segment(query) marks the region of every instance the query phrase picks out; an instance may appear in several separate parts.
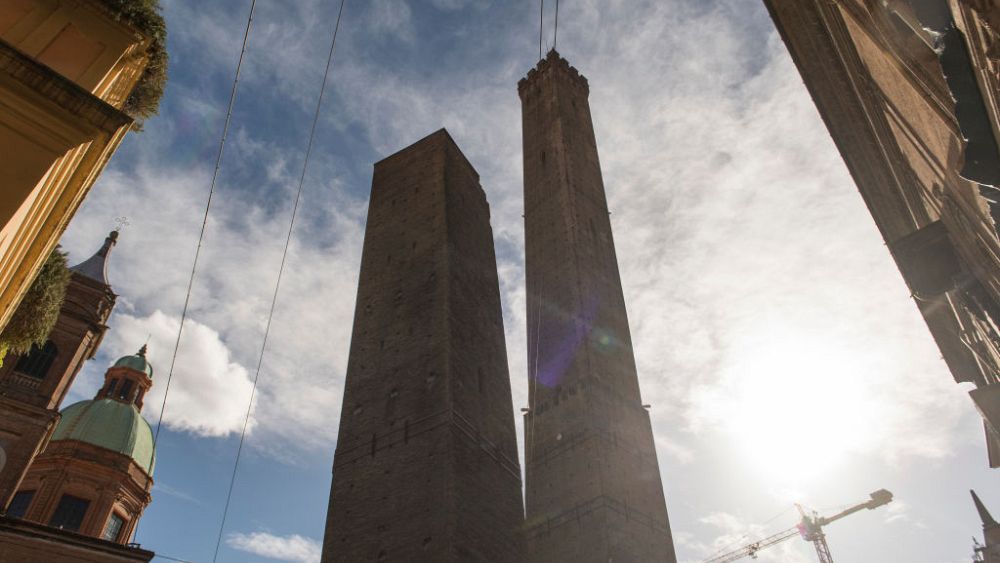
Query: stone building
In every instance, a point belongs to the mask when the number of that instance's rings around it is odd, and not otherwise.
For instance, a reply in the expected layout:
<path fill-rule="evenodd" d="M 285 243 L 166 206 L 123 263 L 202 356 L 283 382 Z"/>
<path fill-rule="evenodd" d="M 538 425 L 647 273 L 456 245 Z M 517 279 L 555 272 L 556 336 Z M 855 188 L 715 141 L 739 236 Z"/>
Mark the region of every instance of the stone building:
<path fill-rule="evenodd" d="M 127 23 L 109 2 L 101 0 L 5 0 L 0 3 L 0 145 L 4 152 L 0 176 L 3 196 L 0 200 L 0 330 L 9 318 L 103 168 L 133 124 L 126 106 L 146 72 L 155 38 Z"/>
<path fill-rule="evenodd" d="M 110 254 L 119 234 L 112 231 L 98 251 L 87 260 L 71 268 L 71 276 L 57 322 L 46 343 L 24 356 L 8 354 L 0 367 L 0 508 L 7 506 L 36 455 L 45 447 L 58 419 L 59 408 L 74 379 L 86 360 L 93 358 L 107 328 L 105 324 L 115 304 L 116 297 L 107 279 L 107 265 Z"/>
<path fill-rule="evenodd" d="M 976 493 L 970 490 L 974 503 L 983 525 L 984 540 L 985 544 L 976 548 L 978 560 L 983 563 L 1000 563 L 1000 524 L 992 516 Z"/>
<path fill-rule="evenodd" d="M 589 103 L 589 82 L 553 50 L 517 85 L 522 104 L 529 395 L 530 407 L 525 416 L 526 503 L 528 560 L 539 563 L 676 561 L 649 415 L 643 406 Z"/>
<path fill-rule="evenodd" d="M 996 226 L 1000 215 L 1000 104 L 1000 4 L 995 0 L 764 0 L 778 29 L 905 280 L 955 380 L 977 386 L 971 396 L 985 419 L 989 460 L 992 467 L 1000 467 L 1000 245 Z"/>
<path fill-rule="evenodd" d="M 477 173 L 444 129 L 375 164 L 358 291 L 322 558 L 323 563 L 365 561 L 524 562 L 521 534 L 524 510 L 496 264 L 488 204 Z"/>

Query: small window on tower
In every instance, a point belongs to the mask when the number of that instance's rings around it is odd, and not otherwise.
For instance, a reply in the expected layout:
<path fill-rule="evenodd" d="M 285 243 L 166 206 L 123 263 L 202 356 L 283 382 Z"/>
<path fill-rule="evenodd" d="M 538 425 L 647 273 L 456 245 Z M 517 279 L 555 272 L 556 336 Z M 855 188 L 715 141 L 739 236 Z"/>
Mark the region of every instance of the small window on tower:
<path fill-rule="evenodd" d="M 15 372 L 35 378 L 39 379 L 43 379 L 50 369 L 57 355 L 57 347 L 51 341 L 47 341 L 42 347 L 33 346 L 31 350 L 27 355 L 20 358 L 15 367 Z"/>
<path fill-rule="evenodd" d="M 122 529 L 125 520 L 117 514 L 112 513 L 106 525 L 102 535 L 102 539 L 113 542 L 117 541 Z"/>
<path fill-rule="evenodd" d="M 130 380 L 124 380 L 119 388 L 117 395 L 120 400 L 126 400 L 131 392 L 134 383 Z"/>
<path fill-rule="evenodd" d="M 36 491 L 19 491 L 14 496 L 10 504 L 7 509 L 6 516 L 13 518 L 23 518 L 27 512 Z"/>
<path fill-rule="evenodd" d="M 89 501 L 84 499 L 69 495 L 63 495 L 49 523 L 50 527 L 67 530 L 75 532 L 79 530 L 89 507 Z"/>

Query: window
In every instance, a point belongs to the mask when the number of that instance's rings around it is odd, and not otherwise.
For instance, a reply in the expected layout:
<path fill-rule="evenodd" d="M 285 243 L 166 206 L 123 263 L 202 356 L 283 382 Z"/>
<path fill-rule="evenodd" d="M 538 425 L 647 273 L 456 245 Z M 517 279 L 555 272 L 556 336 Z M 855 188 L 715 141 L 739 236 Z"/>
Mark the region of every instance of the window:
<path fill-rule="evenodd" d="M 122 383 L 119 388 L 118 394 L 118 398 L 122 400 L 126 400 L 133 387 L 133 381 L 125 379 Z"/>
<path fill-rule="evenodd" d="M 75 532 L 79 530 L 89 507 L 89 501 L 69 495 L 63 495 L 48 525 L 55 528 L 63 529 Z"/>
<path fill-rule="evenodd" d="M 41 347 L 33 346 L 30 352 L 19 359 L 15 367 L 15 372 L 35 378 L 39 379 L 43 379 L 50 369 L 58 351 L 54 343 L 48 341 Z"/>
<path fill-rule="evenodd" d="M 108 397 L 112 396 L 117 385 L 119 380 L 117 379 L 110 379 L 105 392 L 105 396 Z"/>
<path fill-rule="evenodd" d="M 125 520 L 117 514 L 112 513 L 106 525 L 102 535 L 102 539 L 113 542 L 117 541 Z"/>
<path fill-rule="evenodd" d="M 14 496 L 10 504 L 7 509 L 6 516 L 13 518 L 23 518 L 27 512 L 33 498 L 35 491 L 19 491 Z"/>

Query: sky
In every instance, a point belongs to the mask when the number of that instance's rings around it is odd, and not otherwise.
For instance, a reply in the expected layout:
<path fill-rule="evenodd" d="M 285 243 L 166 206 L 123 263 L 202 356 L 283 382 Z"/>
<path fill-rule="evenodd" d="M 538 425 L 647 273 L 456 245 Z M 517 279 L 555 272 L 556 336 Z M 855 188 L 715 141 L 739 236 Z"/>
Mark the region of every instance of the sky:
<path fill-rule="evenodd" d="M 691 563 L 796 524 L 795 502 L 827 515 L 884 487 L 896 494 L 893 504 L 839 521 L 827 530 L 831 551 L 842 562 L 966 563 L 981 527 L 967 491 L 976 487 L 987 504 L 1000 512 L 1000 494 L 987 467 L 982 426 L 964 387 L 954 383 L 760 0 L 564 0 L 559 9 L 558 50 L 590 80 L 592 109 L 644 399 L 651 407 L 658 455 L 679 561 Z M 516 85 L 538 59 L 539 4 L 528 0 L 348 0 L 248 429 L 218 561 L 318 563 L 327 503 L 373 163 L 445 126 L 479 172 L 491 207 L 515 410 L 527 404 L 520 111 Z M 140 524 L 136 541 L 164 556 L 198 562 L 212 561 L 302 163 L 339 2 L 335 0 L 259 0 L 160 437 L 152 503 Z M 119 298 L 100 352 L 76 380 L 66 404 L 93 396 L 109 363 L 149 342 L 155 385 L 142 413 L 154 424 L 158 418 L 250 1 L 161 0 L 169 31 L 170 79 L 158 116 L 127 137 L 61 241 L 75 263 L 94 253 L 119 216 L 129 219 L 110 261 L 110 279 Z M 761 562 L 815 562 L 811 546 L 796 538 L 760 554 Z M 544 43 L 553 46 L 553 2 L 547 2 Z"/>

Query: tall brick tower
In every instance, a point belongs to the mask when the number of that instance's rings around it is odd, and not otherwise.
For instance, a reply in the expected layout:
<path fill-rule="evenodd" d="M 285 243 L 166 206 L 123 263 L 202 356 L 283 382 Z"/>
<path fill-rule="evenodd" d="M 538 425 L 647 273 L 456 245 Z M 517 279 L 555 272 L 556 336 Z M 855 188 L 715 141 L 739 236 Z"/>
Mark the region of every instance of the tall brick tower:
<path fill-rule="evenodd" d="M 323 563 L 364 561 L 523 562 L 521 483 L 495 257 L 487 203 L 478 175 L 444 129 L 375 164 L 353 330 L 322 558 Z"/>
<path fill-rule="evenodd" d="M 642 406 L 635 362 L 588 99 L 588 81 L 553 50 L 517 85 L 522 102 L 529 387 L 530 408 L 525 418 L 527 539 L 530 560 L 539 563 L 576 562 L 676 562 L 648 412 Z"/>

